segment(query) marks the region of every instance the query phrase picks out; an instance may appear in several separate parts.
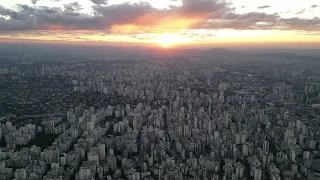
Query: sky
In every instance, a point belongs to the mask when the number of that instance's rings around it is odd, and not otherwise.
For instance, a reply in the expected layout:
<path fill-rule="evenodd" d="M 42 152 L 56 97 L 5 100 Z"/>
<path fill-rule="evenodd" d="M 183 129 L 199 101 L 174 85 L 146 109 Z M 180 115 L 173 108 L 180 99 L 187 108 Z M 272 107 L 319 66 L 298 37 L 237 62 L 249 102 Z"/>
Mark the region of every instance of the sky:
<path fill-rule="evenodd" d="M 20 42 L 71 43 L 107 45 L 111 44 L 124 45 L 145 45 L 165 47 L 182 46 L 197 46 L 202 47 L 216 45 L 236 45 L 251 44 L 295 46 L 320 48 L 320 0 L 268 0 L 264 1 L 250 0 L 148 0 L 142 1 L 132 0 L 17 0 L 0 0 L 0 42 L 4 43 L 13 42 Z"/>

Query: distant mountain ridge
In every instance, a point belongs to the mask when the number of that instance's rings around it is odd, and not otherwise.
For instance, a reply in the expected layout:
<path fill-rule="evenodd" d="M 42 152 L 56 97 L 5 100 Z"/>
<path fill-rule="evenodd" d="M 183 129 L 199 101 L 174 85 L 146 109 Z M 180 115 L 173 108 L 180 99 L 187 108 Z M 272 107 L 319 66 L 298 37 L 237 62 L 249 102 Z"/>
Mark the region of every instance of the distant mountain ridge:
<path fill-rule="evenodd" d="M 151 59 L 157 56 L 164 58 L 167 57 L 180 57 L 184 58 L 191 57 L 203 57 L 209 60 L 213 58 L 218 58 L 224 60 L 259 60 L 270 59 L 295 60 L 299 60 L 320 61 L 320 57 L 306 54 L 297 54 L 293 52 L 295 50 L 288 50 L 281 52 L 277 52 L 269 50 L 265 52 L 261 50 L 257 52 L 253 51 L 236 51 L 223 48 L 200 49 L 192 48 L 177 48 L 145 47 L 141 46 L 131 47 L 103 46 L 77 46 L 55 45 L 42 45 L 10 44 L 8 45 L 0 45 L 0 53 L 4 54 L 8 54 L 13 53 L 20 54 L 25 52 L 36 53 L 72 54 L 76 54 L 90 56 L 100 55 L 109 57 L 116 56 L 126 56 L 143 57 L 146 59 Z"/>

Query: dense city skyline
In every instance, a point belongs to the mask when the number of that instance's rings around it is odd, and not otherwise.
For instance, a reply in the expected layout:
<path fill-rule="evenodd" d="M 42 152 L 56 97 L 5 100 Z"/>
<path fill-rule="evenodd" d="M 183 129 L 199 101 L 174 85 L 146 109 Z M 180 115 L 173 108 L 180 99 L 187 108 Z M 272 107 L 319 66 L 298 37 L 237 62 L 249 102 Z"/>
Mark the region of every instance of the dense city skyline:
<path fill-rule="evenodd" d="M 77 1 L 69 0 L 13 0 L 0 2 L 0 40 L 3 44 L 7 42 L 62 43 L 91 44 L 103 45 L 114 44 L 121 46 L 130 44 L 137 45 L 147 45 L 167 47 L 178 46 L 208 47 L 213 45 L 218 46 L 226 46 L 230 45 L 241 46 L 245 45 L 250 46 L 257 44 L 264 46 L 303 47 L 319 48 L 320 36 L 319 4 L 317 0 L 299 1 L 293 1 L 286 0 L 279 2 L 274 0 L 266 2 L 247 0 L 243 1 L 237 0 L 222 1 L 212 0 L 172 0 L 160 1 L 152 0 L 148 1 L 84 0 Z"/>
<path fill-rule="evenodd" d="M 0 45 L 0 180 L 171 180 L 320 180 L 320 58 L 318 50 L 295 50 L 298 54 L 283 50 L 269 52 L 265 50 L 241 51 L 213 48 L 209 50 L 189 49 L 176 50 L 170 49 L 148 48 L 99 47 L 19 45 Z"/>

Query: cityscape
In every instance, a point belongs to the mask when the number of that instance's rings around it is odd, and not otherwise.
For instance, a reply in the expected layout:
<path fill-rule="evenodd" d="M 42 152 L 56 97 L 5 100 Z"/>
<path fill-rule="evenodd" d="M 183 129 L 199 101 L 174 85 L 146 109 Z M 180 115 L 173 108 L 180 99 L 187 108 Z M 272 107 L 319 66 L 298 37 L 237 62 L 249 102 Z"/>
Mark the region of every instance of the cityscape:
<path fill-rule="evenodd" d="M 167 179 L 181 180 L 185 179 L 240 180 L 320 179 L 319 131 L 320 95 L 320 62 L 318 57 L 285 53 L 253 54 L 222 49 L 198 50 L 156 50 L 158 54 L 149 59 L 149 53 L 156 54 L 153 48 L 138 56 L 121 53 L 123 57 L 100 54 L 86 56 L 78 53 L 59 54 L 53 53 L 2 52 L 0 73 L 1 145 L 0 157 L 1 161 L 0 179 L 31 180 L 60 180 L 127 179 L 131 180 L 146 179 Z"/>
<path fill-rule="evenodd" d="M 266 1 L 250 0 L 0 0 L 0 180 L 320 180 L 320 0 L 270 0 Z"/>

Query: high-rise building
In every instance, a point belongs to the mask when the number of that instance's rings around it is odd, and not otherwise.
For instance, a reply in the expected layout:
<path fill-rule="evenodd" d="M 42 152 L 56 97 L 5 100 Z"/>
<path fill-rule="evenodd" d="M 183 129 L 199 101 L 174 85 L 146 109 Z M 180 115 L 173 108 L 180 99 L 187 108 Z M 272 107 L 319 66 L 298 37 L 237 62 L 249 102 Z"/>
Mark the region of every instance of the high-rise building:
<path fill-rule="evenodd" d="M 99 156 L 96 152 L 92 151 L 88 153 L 87 158 L 88 156 L 88 161 L 96 161 L 97 165 L 99 165 Z"/>
<path fill-rule="evenodd" d="M 99 159 L 101 160 L 105 160 L 106 153 L 105 148 L 105 144 L 98 143 L 100 144 L 98 144 L 99 152 Z"/>
<path fill-rule="evenodd" d="M 89 168 L 85 167 L 80 167 L 79 174 L 79 179 L 82 180 L 88 180 L 91 175 L 91 170 Z"/>
<path fill-rule="evenodd" d="M 264 141 L 263 144 L 263 151 L 265 152 L 269 152 L 269 141 Z"/>
<path fill-rule="evenodd" d="M 246 144 L 242 145 L 242 156 L 244 156 L 244 157 L 248 156 L 249 148 L 248 150 L 248 146 L 249 145 Z"/>
<path fill-rule="evenodd" d="M 95 128 L 94 125 L 94 121 L 91 121 L 87 122 L 87 129 L 89 130 L 93 130 Z"/>
<path fill-rule="evenodd" d="M 291 150 L 290 153 L 290 158 L 292 162 L 293 162 L 297 161 L 295 160 L 296 156 L 296 154 L 295 150 Z"/>
<path fill-rule="evenodd" d="M 240 144 L 241 142 L 241 135 L 237 133 L 235 136 L 235 144 Z"/>

